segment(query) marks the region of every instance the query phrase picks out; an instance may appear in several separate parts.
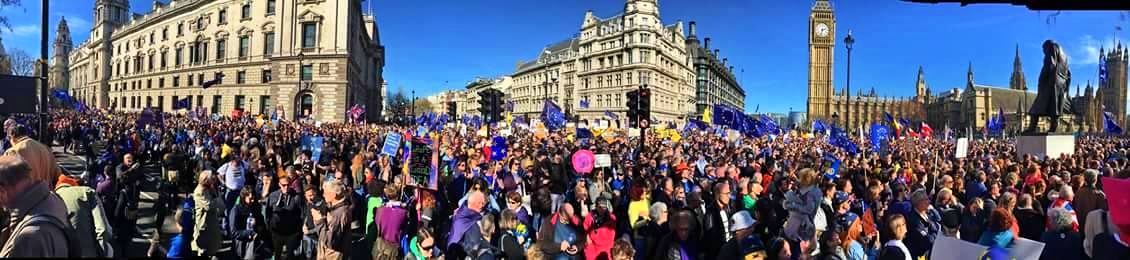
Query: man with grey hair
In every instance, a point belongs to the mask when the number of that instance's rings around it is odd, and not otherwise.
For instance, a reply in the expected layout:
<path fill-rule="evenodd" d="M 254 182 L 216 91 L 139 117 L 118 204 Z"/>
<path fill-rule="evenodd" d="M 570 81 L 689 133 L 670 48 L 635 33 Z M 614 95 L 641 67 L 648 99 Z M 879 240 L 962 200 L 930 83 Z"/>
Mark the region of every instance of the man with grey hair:
<path fill-rule="evenodd" d="M 352 217 L 351 210 L 345 200 L 349 193 L 343 183 L 339 180 L 331 180 L 323 183 L 323 198 L 328 206 L 329 215 L 323 219 L 319 216 L 314 216 L 315 222 L 320 222 L 322 229 L 318 237 L 317 259 L 349 259 L 351 251 L 351 237 L 350 237 Z"/>
<path fill-rule="evenodd" d="M 913 259 L 927 255 L 933 244 L 941 229 L 940 221 L 941 217 L 932 206 L 928 195 L 925 190 L 917 190 L 911 196 L 911 212 L 907 217 L 907 226 L 908 230 L 907 235 L 904 241 L 910 252 Z"/>
<path fill-rule="evenodd" d="M 1045 221 L 1044 214 L 1033 208 L 1033 197 L 1029 194 L 1026 193 L 1019 196 L 1016 209 L 1013 212 L 1019 231 L 1019 236 L 1025 238 L 1038 241 L 1045 228 Z"/>
<path fill-rule="evenodd" d="M 1086 259 L 1083 245 L 1083 239 L 1079 233 L 1074 231 L 1075 225 L 1075 213 L 1063 208 L 1054 208 L 1048 211 L 1049 215 L 1049 230 L 1041 235 L 1041 241 L 1045 244 L 1042 254 L 1042 259 Z"/>
<path fill-rule="evenodd" d="M 1083 172 L 1084 181 L 1082 186 L 1071 203 L 1077 213 L 1085 216 L 1092 211 L 1097 209 L 1101 200 L 1105 200 L 1105 194 L 1099 189 L 1096 186 L 1098 180 L 1099 172 L 1093 169 L 1088 169 Z M 1079 225 L 1086 227 L 1086 219 L 1084 218 L 1079 220 Z"/>
<path fill-rule="evenodd" d="M 54 194 L 45 182 L 36 180 L 31 176 L 32 168 L 24 159 L 17 155 L 5 155 L 0 157 L 0 204 L 6 212 L 11 212 L 10 221 L 13 225 L 6 227 L 0 237 L 0 242 L 3 246 L 0 250 L 0 258 L 15 258 L 68 257 L 69 253 L 67 230 L 71 229 L 65 203 L 58 195 Z"/>
<path fill-rule="evenodd" d="M 1047 211 L 1050 218 L 1052 210 L 1059 208 L 1066 210 L 1071 213 L 1073 226 L 1073 231 L 1078 232 L 1079 230 L 1078 228 L 1079 226 L 1077 218 L 1075 217 L 1076 213 L 1073 206 L 1071 202 L 1074 200 L 1075 196 L 1072 188 L 1068 185 L 1061 185 L 1058 197 L 1055 201 L 1053 201 Z M 1049 218 L 1047 228 L 1051 230 L 1052 226 L 1051 225 L 1052 222 Z"/>

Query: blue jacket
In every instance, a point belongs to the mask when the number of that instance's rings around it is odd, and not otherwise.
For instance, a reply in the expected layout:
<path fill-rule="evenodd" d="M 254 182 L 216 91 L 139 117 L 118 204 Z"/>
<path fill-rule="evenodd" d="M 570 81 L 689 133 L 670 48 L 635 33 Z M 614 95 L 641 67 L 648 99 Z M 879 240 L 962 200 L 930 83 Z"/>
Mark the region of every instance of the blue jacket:
<path fill-rule="evenodd" d="M 1013 241 L 1014 235 L 1010 229 L 1008 229 L 1001 231 L 994 231 L 984 232 L 977 243 L 983 246 L 1004 248 L 1008 248 L 1012 245 Z"/>

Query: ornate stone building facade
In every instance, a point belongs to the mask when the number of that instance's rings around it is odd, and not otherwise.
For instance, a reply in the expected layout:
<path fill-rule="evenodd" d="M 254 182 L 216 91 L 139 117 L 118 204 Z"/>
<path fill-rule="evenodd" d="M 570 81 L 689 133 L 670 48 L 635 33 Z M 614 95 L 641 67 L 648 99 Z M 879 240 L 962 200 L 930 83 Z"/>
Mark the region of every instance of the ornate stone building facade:
<path fill-rule="evenodd" d="M 149 107 L 171 112 L 173 102 L 188 97 L 192 106 L 204 106 L 210 113 L 225 114 L 238 109 L 250 114 L 269 114 L 277 111 L 288 120 L 307 116 L 320 121 L 344 121 L 344 110 L 356 104 L 366 106 L 368 119 L 375 120 L 381 115 L 384 49 L 380 42 L 375 17 L 362 13 L 360 1 L 340 0 L 259 0 L 239 1 L 173 0 L 167 3 L 155 2 L 152 10 L 145 14 L 130 14 L 128 0 L 97 0 L 90 37 L 72 51 L 69 61 L 71 93 L 84 102 L 101 108 L 134 111 Z M 209 80 L 219 82 L 206 90 L 200 86 Z"/>
<path fill-rule="evenodd" d="M 1100 49 L 1100 61 L 1106 61 L 1106 68 L 1108 76 L 1105 81 L 1099 82 L 1098 91 L 1100 92 L 1102 101 L 1100 103 L 1105 107 L 1105 111 L 1112 113 L 1120 126 L 1127 127 L 1126 123 L 1127 107 L 1127 91 L 1128 61 L 1130 61 L 1130 50 L 1117 43 L 1115 49 L 1107 51 Z"/>
<path fill-rule="evenodd" d="M 920 66 L 915 86 L 916 94 L 913 98 L 881 97 L 873 91 L 865 96 L 862 91 L 858 91 L 856 96 L 852 96 L 845 90 L 835 91 L 833 83 L 834 65 L 834 56 L 837 38 L 835 16 L 831 5 L 828 0 L 816 0 L 809 17 L 809 72 L 807 114 L 809 120 L 819 119 L 841 125 L 850 131 L 856 131 L 873 122 L 881 122 L 884 118 L 884 112 L 888 112 L 896 117 L 911 119 L 917 121 L 924 119 L 926 115 L 924 103 L 929 99 L 929 91 L 926 85 L 923 71 Z"/>
<path fill-rule="evenodd" d="M 700 44 L 697 34 L 696 22 L 689 21 L 689 33 L 686 40 L 688 53 L 692 61 L 695 74 L 695 92 L 694 99 L 696 116 L 701 116 L 705 109 L 712 109 L 714 104 L 724 104 L 744 111 L 745 92 L 734 74 L 734 67 L 728 64 L 728 58 L 724 58 L 719 55 L 720 49 L 710 49 L 710 37 L 705 37 Z"/>
<path fill-rule="evenodd" d="M 657 0 L 627 0 L 623 13 L 607 18 L 596 17 L 591 11 L 586 12 L 579 35 L 549 46 L 543 50 L 536 60 L 518 63 L 516 70 L 511 76 L 514 82 L 508 95 L 516 104 L 515 112 L 536 119 L 542 110 L 544 100 L 549 99 L 560 105 L 568 116 L 584 119 L 603 118 L 606 111 L 615 113 L 622 123 L 626 123 L 626 93 L 646 83 L 652 91 L 652 116 L 660 122 L 676 122 L 695 112 L 695 76 L 688 54 L 686 39 L 681 21 L 665 25 L 661 22 Z M 582 100 L 587 101 L 587 108 L 580 106 Z"/>
<path fill-rule="evenodd" d="M 61 19 L 56 31 L 56 37 L 52 46 L 52 53 L 49 70 L 49 86 L 52 88 L 68 89 L 70 79 L 69 66 L 69 57 L 73 46 L 72 43 L 68 26 L 65 17 Z"/>

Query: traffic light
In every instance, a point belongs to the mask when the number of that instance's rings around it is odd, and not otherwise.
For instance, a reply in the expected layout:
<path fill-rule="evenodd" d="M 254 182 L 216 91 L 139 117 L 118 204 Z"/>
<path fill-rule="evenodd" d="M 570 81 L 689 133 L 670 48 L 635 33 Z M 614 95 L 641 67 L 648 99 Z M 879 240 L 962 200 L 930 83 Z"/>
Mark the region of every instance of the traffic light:
<path fill-rule="evenodd" d="M 480 97 L 479 103 L 480 105 L 479 111 L 483 118 L 484 122 L 489 123 L 493 123 L 501 120 L 501 114 L 503 110 L 502 106 L 504 95 L 502 92 L 496 89 L 488 89 L 478 93 Z"/>
<path fill-rule="evenodd" d="M 457 107 L 456 102 L 452 101 L 448 101 L 450 102 L 447 102 L 447 112 L 449 117 L 452 118 L 457 118 Z"/>
<path fill-rule="evenodd" d="M 638 97 L 639 107 L 638 116 L 641 121 L 645 120 L 649 122 L 638 125 L 642 129 L 649 128 L 651 119 L 651 110 L 650 101 L 651 97 L 650 93 L 650 89 L 645 87 L 641 87 L 638 93 Z"/>
<path fill-rule="evenodd" d="M 629 128 L 636 128 L 639 117 L 638 118 L 639 98 L 639 90 L 634 90 L 626 93 L 627 99 L 626 105 L 628 109 L 627 114 L 628 120 L 628 124 Z"/>

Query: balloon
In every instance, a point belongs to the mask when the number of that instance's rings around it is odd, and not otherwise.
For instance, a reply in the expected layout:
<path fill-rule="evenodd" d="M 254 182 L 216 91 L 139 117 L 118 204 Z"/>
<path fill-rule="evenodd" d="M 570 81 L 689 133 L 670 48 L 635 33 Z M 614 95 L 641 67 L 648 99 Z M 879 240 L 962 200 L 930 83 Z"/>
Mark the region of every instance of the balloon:
<path fill-rule="evenodd" d="M 575 152 L 572 159 L 574 170 L 578 173 L 586 174 L 591 172 L 594 166 L 595 155 L 592 151 L 588 150 L 580 150 Z"/>

